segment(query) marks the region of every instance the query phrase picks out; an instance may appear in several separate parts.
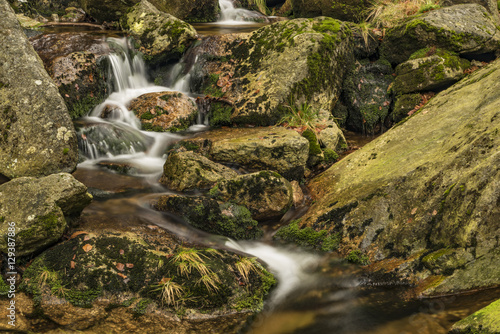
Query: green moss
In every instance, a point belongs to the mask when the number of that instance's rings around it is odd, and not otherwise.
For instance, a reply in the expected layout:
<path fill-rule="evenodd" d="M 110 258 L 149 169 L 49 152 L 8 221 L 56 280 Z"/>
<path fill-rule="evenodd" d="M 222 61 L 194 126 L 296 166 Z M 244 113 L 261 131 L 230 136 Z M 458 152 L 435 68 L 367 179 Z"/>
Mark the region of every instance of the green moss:
<path fill-rule="evenodd" d="M 9 285 L 5 282 L 2 276 L 0 276 L 0 298 L 6 298 L 10 289 Z"/>
<path fill-rule="evenodd" d="M 310 227 L 306 227 L 301 229 L 299 227 L 299 220 L 294 220 L 290 224 L 279 229 L 275 235 L 274 238 L 278 240 L 282 240 L 286 242 L 291 242 L 303 247 L 317 249 L 326 252 L 338 249 L 341 239 L 340 233 L 336 234 L 328 234 L 327 230 L 316 231 Z"/>
<path fill-rule="evenodd" d="M 218 127 L 231 125 L 231 116 L 234 109 L 230 106 L 219 102 L 211 103 L 209 117 L 209 122 L 210 126 L 214 127 Z"/>
<path fill-rule="evenodd" d="M 133 308 L 133 313 L 134 317 L 139 317 L 145 314 L 146 312 L 146 310 L 149 304 L 153 303 L 153 300 L 149 299 L 142 299 L 137 302 Z"/>
<path fill-rule="evenodd" d="M 345 259 L 346 260 L 351 263 L 361 265 L 366 265 L 370 263 L 368 256 L 364 255 L 361 250 L 354 250 L 350 252 L 349 252 Z"/>
<path fill-rule="evenodd" d="M 310 129 L 306 129 L 301 135 L 309 141 L 309 155 L 318 155 L 322 153 L 316 134 Z"/>
<path fill-rule="evenodd" d="M 66 155 L 69 153 L 70 149 L 68 148 L 64 148 L 63 150 L 63 154 Z"/>
<path fill-rule="evenodd" d="M 217 83 L 219 79 L 219 75 L 217 74 L 210 74 L 208 78 L 208 80 L 205 84 L 202 90 L 202 92 L 206 95 L 207 95 L 214 97 L 223 97 L 225 94 L 220 87 L 218 87 Z"/>
<path fill-rule="evenodd" d="M 142 114 L 140 117 L 141 120 L 150 120 L 156 117 L 156 115 L 151 114 L 149 111 L 147 112 Z"/>

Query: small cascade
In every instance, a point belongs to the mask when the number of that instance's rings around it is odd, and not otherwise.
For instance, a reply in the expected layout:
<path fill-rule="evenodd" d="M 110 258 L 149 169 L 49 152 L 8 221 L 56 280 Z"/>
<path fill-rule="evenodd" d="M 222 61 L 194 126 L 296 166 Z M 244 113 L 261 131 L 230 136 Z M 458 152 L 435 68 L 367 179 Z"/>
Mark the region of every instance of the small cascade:
<path fill-rule="evenodd" d="M 231 24 L 241 24 L 246 22 L 251 23 L 258 21 L 266 20 L 266 16 L 254 11 L 247 10 L 242 8 L 235 8 L 232 0 L 219 0 L 219 4 L 221 11 L 221 17 L 219 23 L 230 25 Z"/>

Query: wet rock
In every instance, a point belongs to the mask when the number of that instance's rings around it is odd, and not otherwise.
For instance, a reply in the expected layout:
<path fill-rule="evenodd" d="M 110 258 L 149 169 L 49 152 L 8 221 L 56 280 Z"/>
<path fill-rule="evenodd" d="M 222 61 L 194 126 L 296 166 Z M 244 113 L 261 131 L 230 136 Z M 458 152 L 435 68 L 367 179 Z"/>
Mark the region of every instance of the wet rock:
<path fill-rule="evenodd" d="M 398 95 L 424 91 L 435 91 L 444 89 L 463 78 L 465 75 L 464 71 L 470 67 L 470 62 L 444 50 L 423 49 L 414 54 L 408 61 L 400 64 L 396 67 L 396 77 L 392 89 L 394 93 Z M 435 54 L 427 56 L 430 52 Z"/>
<path fill-rule="evenodd" d="M 321 130 L 318 134 L 318 138 L 320 146 L 324 149 L 329 149 L 335 151 L 341 151 L 345 149 L 347 144 L 346 140 L 342 131 L 337 125 L 337 124 L 332 121 L 327 127 Z"/>
<path fill-rule="evenodd" d="M 232 238 L 237 240 L 260 239 L 263 235 L 263 231 L 259 228 L 257 222 L 252 218 L 248 209 L 232 202 L 220 203 L 213 199 L 201 197 L 192 197 L 173 195 L 161 196 L 157 201 L 153 203 L 153 207 L 157 210 L 170 213 L 181 216 L 185 220 L 191 225 L 202 230 L 207 232 Z"/>
<path fill-rule="evenodd" d="M 421 282 L 419 293 L 426 295 L 440 295 L 499 285 L 497 236 L 500 222 L 500 210 L 498 206 L 500 174 L 498 150 L 500 138 L 497 134 L 500 119 L 498 111 L 498 94 L 500 74 L 500 61 L 495 61 L 431 99 L 418 113 L 340 161 L 308 184 L 312 196 L 316 201 L 298 224 L 299 229 L 308 228 L 332 236 L 340 234 L 343 254 L 358 249 L 367 254 L 377 270 L 387 271 L 416 283 Z M 447 246 L 453 253 L 435 253 Z"/>
<path fill-rule="evenodd" d="M 196 122 L 198 111 L 196 104 L 187 96 L 179 92 L 162 92 L 158 93 L 149 93 L 140 96 L 130 102 L 129 109 L 133 111 L 140 120 L 144 130 L 163 131 L 175 132 L 185 130 Z"/>
<path fill-rule="evenodd" d="M 498 300 L 476 312 L 464 319 L 454 324 L 450 332 L 448 333 L 453 334 L 480 333 L 489 334 L 500 333 L 500 300 Z"/>
<path fill-rule="evenodd" d="M 106 79 L 108 68 L 106 57 L 110 52 L 102 36 L 79 33 L 62 33 L 41 35 L 31 39 L 31 43 L 42 59 L 45 67 L 57 86 L 68 107 L 70 115 L 73 119 L 87 115 L 92 109 L 104 100 L 108 91 L 108 83 Z"/>
<path fill-rule="evenodd" d="M 356 61 L 351 72 L 347 77 L 344 83 L 343 102 L 348 110 L 348 114 L 346 122 L 346 126 L 350 129 L 357 132 L 373 134 L 377 130 L 382 130 L 384 122 L 389 112 L 392 99 L 389 93 L 389 87 L 393 80 L 392 74 L 393 72 L 391 65 L 386 61 L 371 62 L 366 60 Z"/>
<path fill-rule="evenodd" d="M 265 125 L 277 124 L 285 115 L 291 114 L 291 109 L 306 105 L 321 120 L 328 120 L 331 116 L 331 110 L 340 93 L 346 66 L 352 59 L 353 51 L 352 34 L 348 24 L 329 18 L 322 17 L 311 20 L 300 19 L 278 22 L 255 31 L 246 39 L 235 41 L 232 47 L 232 59 L 237 63 L 233 77 L 230 81 L 223 96 L 234 103 L 235 109 L 230 118 L 231 123 L 242 124 Z"/>
<path fill-rule="evenodd" d="M 500 48 L 500 35 L 495 21 L 484 7 L 476 4 L 466 4 L 442 8 L 437 10 L 433 10 L 392 29 L 388 30 L 381 46 L 381 55 L 394 64 L 398 64 L 408 60 L 411 54 L 422 48 L 434 46 L 463 55 L 471 56 L 494 52 Z"/>
<path fill-rule="evenodd" d="M 326 16 L 345 21 L 349 21 L 358 22 L 364 19 L 364 14 L 370 5 L 369 1 L 361 0 L 343 0 L 339 1 L 329 0 L 317 0 L 313 1 L 303 0 L 291 0 L 294 17 L 308 17 L 306 18 L 321 16 Z"/>
<path fill-rule="evenodd" d="M 18 22 L 14 13 L 6 1 L 2 0 L 0 4 L 0 30 L 6 32 L 0 36 L 1 53 L 0 57 L 0 173 L 10 178 L 25 176 L 40 176 L 60 172 L 71 172 L 76 168 L 77 160 L 77 144 L 75 131 L 63 99 L 60 95 L 55 84 L 45 70 L 40 59 L 29 43 Z"/>
<path fill-rule="evenodd" d="M 9 226 L 15 225 L 16 231 L 16 256 L 25 256 L 41 250 L 55 243 L 63 234 L 68 225 L 67 221 L 79 216 L 84 207 L 90 203 L 92 196 L 88 194 L 85 186 L 73 178 L 70 174 L 60 173 L 38 179 L 29 177 L 16 178 L 0 186 L 0 219 L 2 223 L 0 230 L 1 237 L 0 248 L 2 252 L 7 253 L 7 236 L 9 232 Z"/>
<path fill-rule="evenodd" d="M 180 191 L 199 189 L 206 189 L 210 188 L 216 183 L 221 180 L 230 179 L 239 175 L 230 168 L 213 162 L 201 155 L 190 151 L 178 152 L 170 152 L 163 169 L 163 174 L 159 182 L 173 190 Z"/>
<path fill-rule="evenodd" d="M 152 64 L 158 64 L 172 58 L 180 58 L 192 41 L 196 38 L 197 34 L 194 28 L 190 25 L 178 19 L 173 16 L 160 11 L 153 5 L 146 0 L 142 0 L 123 18 L 122 24 L 127 30 L 141 45 L 140 51 L 144 53 L 146 61 Z"/>
<path fill-rule="evenodd" d="M 293 206 L 296 208 L 302 207 L 304 204 L 305 197 L 303 192 L 298 182 L 299 181 L 292 181 L 290 183 L 292 187 L 293 193 Z"/>
<path fill-rule="evenodd" d="M 262 308 L 263 300 L 275 282 L 274 278 L 259 264 L 253 260 L 222 251 L 203 248 L 187 248 L 169 240 L 156 244 L 133 233 L 103 233 L 99 235 L 82 233 L 54 247 L 38 256 L 25 271 L 19 289 L 31 295 L 39 301 L 38 309 L 43 311 L 44 318 L 31 313 L 31 318 L 39 324 L 47 320 L 67 329 L 106 332 L 112 331 L 154 333 L 168 332 L 183 333 L 202 332 L 206 327 L 218 333 L 230 332 L 241 327 L 253 313 Z M 245 280 L 237 266 L 242 262 L 254 264 Z M 179 312 L 188 309 L 186 313 Z"/>
<path fill-rule="evenodd" d="M 293 202 L 293 190 L 291 184 L 277 173 L 269 171 L 262 171 L 249 174 L 241 175 L 229 180 L 220 181 L 210 190 L 210 194 L 221 201 L 230 201 L 243 206 L 249 209 L 253 218 L 257 220 L 262 220 L 277 219 L 284 215 L 290 208 Z"/>
<path fill-rule="evenodd" d="M 179 144 L 190 150 L 202 153 L 210 159 L 217 162 L 238 164 L 253 171 L 267 169 L 276 171 L 288 179 L 302 179 L 307 159 L 309 154 L 308 149 L 309 145 L 308 141 L 295 131 L 281 127 L 271 127 L 269 128 L 231 128 L 215 130 L 199 135 L 194 138 L 181 141 Z"/>

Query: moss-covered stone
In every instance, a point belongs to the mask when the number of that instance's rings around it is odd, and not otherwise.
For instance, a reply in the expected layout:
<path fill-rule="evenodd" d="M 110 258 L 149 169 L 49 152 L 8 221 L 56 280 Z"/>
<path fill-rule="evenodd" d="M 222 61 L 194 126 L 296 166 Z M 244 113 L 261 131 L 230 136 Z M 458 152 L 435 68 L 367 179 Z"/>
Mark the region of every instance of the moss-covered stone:
<path fill-rule="evenodd" d="M 307 0 L 291 0 L 294 17 L 303 17 L 310 18 L 308 17 L 326 16 L 345 21 L 350 21 L 357 22 L 361 21 L 365 18 L 365 14 L 370 5 L 370 1 L 364 0 Z"/>
<path fill-rule="evenodd" d="M 291 184 L 284 178 L 276 172 L 268 171 L 261 171 L 255 173 L 247 174 L 238 176 L 232 179 L 220 181 L 211 189 L 211 193 L 218 199 L 222 201 L 229 201 L 245 207 L 249 209 L 253 218 L 259 220 L 263 220 L 279 218 L 289 210 L 293 202 L 293 192 Z"/>
<path fill-rule="evenodd" d="M 309 227 L 301 228 L 299 226 L 299 220 L 296 220 L 285 226 L 279 229 L 273 238 L 276 240 L 296 244 L 302 247 L 320 250 L 325 252 L 337 250 L 341 240 L 340 234 L 330 234 L 325 230 L 319 231 L 319 232 Z"/>
<path fill-rule="evenodd" d="M 485 307 L 453 325 L 450 334 L 493 334 L 500 333 L 500 300 L 498 300 Z"/>
<path fill-rule="evenodd" d="M 173 195 L 167 195 L 159 198 L 152 206 L 157 210 L 167 212 L 180 216 L 193 226 L 207 232 L 232 238 L 237 240 L 258 239 L 263 236 L 263 232 L 258 226 L 256 221 L 252 219 L 250 212 L 244 207 L 236 204 L 230 203 L 219 204 L 216 200 L 208 198 L 189 197 Z"/>
<path fill-rule="evenodd" d="M 391 118 L 394 123 L 397 123 L 408 117 L 409 112 L 413 110 L 421 103 L 422 99 L 422 95 L 417 93 L 415 94 L 404 94 L 397 97 L 394 106 L 394 108 L 391 114 Z"/>
<path fill-rule="evenodd" d="M 483 6 L 475 4 L 463 4 L 434 10 L 410 19 L 406 22 L 392 29 L 388 30 L 381 46 L 381 55 L 395 65 L 407 60 L 411 54 L 420 49 L 433 46 L 455 52 L 461 55 L 483 54 L 497 50 L 500 44 L 500 36 L 496 22 Z"/>
<path fill-rule="evenodd" d="M 196 153 L 188 151 L 184 152 L 177 152 L 173 151 L 169 155 L 164 165 L 163 172 L 160 182 L 171 189 L 179 191 L 210 188 L 221 180 L 228 179 L 238 176 L 236 172 L 229 168 L 211 161 L 205 157 Z"/>

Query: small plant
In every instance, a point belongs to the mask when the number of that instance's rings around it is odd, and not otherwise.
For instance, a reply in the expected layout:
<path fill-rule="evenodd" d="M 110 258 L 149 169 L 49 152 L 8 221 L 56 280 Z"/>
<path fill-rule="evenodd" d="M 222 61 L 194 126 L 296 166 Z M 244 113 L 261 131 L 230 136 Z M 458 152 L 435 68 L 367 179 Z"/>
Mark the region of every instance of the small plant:
<path fill-rule="evenodd" d="M 162 304 L 171 305 L 177 307 L 179 300 L 182 296 L 183 292 L 184 292 L 182 286 L 172 280 L 172 278 L 164 278 L 157 284 L 153 286 L 153 292 L 160 291 L 161 300 Z"/>
<path fill-rule="evenodd" d="M 440 0 L 374 0 L 371 6 L 366 10 L 367 17 L 366 21 L 378 28 L 391 28 L 404 21 L 407 17 L 430 10 L 440 8 L 439 4 Z"/>
<path fill-rule="evenodd" d="M 172 258 L 177 265 L 178 272 L 179 274 L 187 277 L 193 273 L 193 269 L 197 271 L 201 278 L 197 281 L 197 285 L 203 283 L 209 292 L 216 292 L 218 288 L 217 284 L 220 284 L 220 280 L 217 274 L 210 269 L 201 256 L 207 257 L 199 252 L 199 251 L 193 248 L 181 248 L 183 249 Z M 212 253 L 217 252 L 216 250 L 211 250 Z"/>
<path fill-rule="evenodd" d="M 210 273 L 201 276 L 197 283 L 200 284 L 202 282 L 210 293 L 214 293 L 219 290 L 219 288 L 217 284 L 221 283 L 220 279 L 217 274 L 210 270 Z"/>
<path fill-rule="evenodd" d="M 315 131 L 318 124 L 318 112 L 314 110 L 310 107 L 308 103 L 302 103 L 300 107 L 297 107 L 291 100 L 289 104 L 285 106 L 290 110 L 290 114 L 283 116 L 277 125 L 283 125 L 288 127 L 297 128 L 302 128 L 302 130 L 309 129 Z"/>
<path fill-rule="evenodd" d="M 369 264 L 370 262 L 368 256 L 362 253 L 361 250 L 357 249 L 350 252 L 349 253 L 346 257 L 345 259 L 349 262 L 354 264 L 365 265 Z"/>
<path fill-rule="evenodd" d="M 240 275 L 246 283 L 249 283 L 250 273 L 253 271 L 257 273 L 258 273 L 258 268 L 255 261 L 256 261 L 255 258 L 240 257 L 239 259 L 240 260 L 235 263 L 236 268 L 238 271 Z"/>

